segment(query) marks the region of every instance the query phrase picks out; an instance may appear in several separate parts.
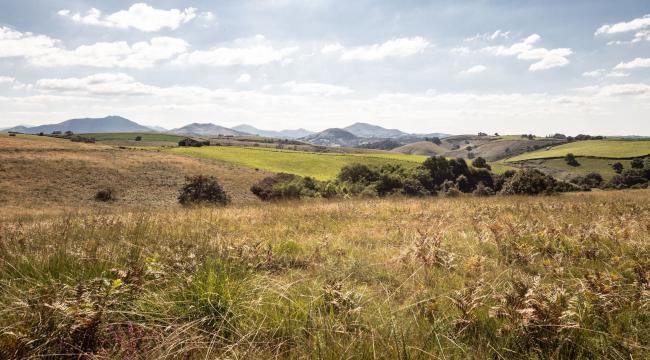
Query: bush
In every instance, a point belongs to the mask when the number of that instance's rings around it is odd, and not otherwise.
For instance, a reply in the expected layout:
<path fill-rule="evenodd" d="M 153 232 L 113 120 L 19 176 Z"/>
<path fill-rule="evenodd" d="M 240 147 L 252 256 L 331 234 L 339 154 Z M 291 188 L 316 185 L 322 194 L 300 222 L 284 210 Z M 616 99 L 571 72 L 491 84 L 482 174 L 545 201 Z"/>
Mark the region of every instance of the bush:
<path fill-rule="evenodd" d="M 135 139 L 135 141 L 141 141 L 142 140 L 142 136 L 136 136 Z"/>
<path fill-rule="evenodd" d="M 485 186 L 483 183 L 479 183 L 476 188 L 473 192 L 472 194 L 477 197 L 487 197 L 493 195 L 494 195 L 494 191 L 490 188 Z"/>
<path fill-rule="evenodd" d="M 567 165 L 575 167 L 580 166 L 580 165 L 573 154 L 572 153 L 568 153 L 565 157 L 565 161 L 567 164 Z"/>
<path fill-rule="evenodd" d="M 504 183 L 501 193 L 509 195 L 528 195 L 551 194 L 555 191 L 556 181 L 555 179 L 535 169 L 525 169 L 517 172 L 517 173 Z"/>
<path fill-rule="evenodd" d="M 259 182 L 253 185 L 250 190 L 255 195 L 259 198 L 264 201 L 268 201 L 281 198 L 281 194 L 277 191 L 276 186 L 280 184 L 292 182 L 298 179 L 299 177 L 295 175 L 284 173 L 279 173 L 272 176 L 267 177 L 263 179 Z"/>
<path fill-rule="evenodd" d="M 643 159 L 639 158 L 638 158 L 631 160 L 631 168 L 636 169 L 643 169 L 644 167 L 644 163 Z"/>
<path fill-rule="evenodd" d="M 618 162 L 617 162 L 613 164 L 612 163 L 612 167 L 614 171 L 618 174 L 619 174 L 623 171 L 624 167 L 622 163 Z"/>
<path fill-rule="evenodd" d="M 419 180 L 410 177 L 403 180 L 402 189 L 403 194 L 410 196 L 417 196 L 419 197 L 429 195 L 430 193 L 422 184 Z"/>
<path fill-rule="evenodd" d="M 577 176 L 573 178 L 570 182 L 579 186 L 585 189 L 598 188 L 603 184 L 604 180 L 600 174 L 595 172 L 591 172 L 583 176 Z"/>
<path fill-rule="evenodd" d="M 112 189 L 104 189 L 97 191 L 94 197 L 95 201 L 107 202 L 116 200 L 116 197 Z"/>
<path fill-rule="evenodd" d="M 634 168 L 623 171 L 621 175 L 626 186 L 630 187 L 638 184 L 642 184 L 647 182 L 645 170 Z"/>
<path fill-rule="evenodd" d="M 378 174 L 375 170 L 364 164 L 352 164 L 343 167 L 340 171 L 338 175 L 338 180 L 343 182 L 360 183 L 368 183 L 376 181 L 378 178 Z"/>
<path fill-rule="evenodd" d="M 190 177 L 186 177 L 186 182 L 182 189 L 178 198 L 179 202 L 184 205 L 195 203 L 205 203 L 227 205 L 230 201 L 229 197 L 215 177 L 200 175 Z"/>
<path fill-rule="evenodd" d="M 503 185 L 512 177 L 516 174 L 516 170 L 508 170 L 503 173 L 495 176 L 493 187 L 493 188 L 496 192 L 500 192 L 503 188 Z"/>
<path fill-rule="evenodd" d="M 472 161 L 472 166 L 474 166 L 476 168 L 482 168 L 486 169 L 491 170 L 491 167 L 484 158 L 480 157 L 478 157 Z"/>

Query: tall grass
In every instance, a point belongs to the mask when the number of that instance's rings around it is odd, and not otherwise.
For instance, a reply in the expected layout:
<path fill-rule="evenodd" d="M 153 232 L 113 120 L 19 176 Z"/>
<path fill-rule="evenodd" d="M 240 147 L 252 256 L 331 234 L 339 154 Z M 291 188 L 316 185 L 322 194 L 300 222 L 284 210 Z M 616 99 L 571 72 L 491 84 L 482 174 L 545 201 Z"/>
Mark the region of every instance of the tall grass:
<path fill-rule="evenodd" d="M 521 197 L 359 200 L 285 203 L 253 207 L 177 209 L 142 213 L 81 212 L 62 214 L 4 214 L 0 226 L 0 358 L 53 357 L 139 359 L 162 358 L 293 358 L 514 359 L 597 358 L 612 359 L 649 358 L 650 350 L 650 191 L 629 191 L 531 198 Z"/>

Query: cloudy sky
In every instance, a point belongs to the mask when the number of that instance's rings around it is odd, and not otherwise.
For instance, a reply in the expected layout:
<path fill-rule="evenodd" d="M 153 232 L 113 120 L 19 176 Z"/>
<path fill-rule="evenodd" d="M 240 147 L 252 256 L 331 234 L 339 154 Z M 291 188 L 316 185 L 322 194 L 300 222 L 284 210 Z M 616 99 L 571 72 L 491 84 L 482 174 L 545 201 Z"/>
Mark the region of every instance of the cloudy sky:
<path fill-rule="evenodd" d="M 131 1 L 40 0 L 0 1 L 0 127 L 57 122 L 77 117 L 124 116 L 140 123 L 175 128 L 191 122 L 210 122 L 226 126 L 248 123 L 263 129 L 298 128 L 320 130 L 360 121 L 415 132 L 473 133 L 479 131 L 507 133 L 628 134 L 650 135 L 650 2 L 646 0 L 466 0 L 398 0 L 257 0 L 183 1 L 161 0 L 140 3 Z"/>

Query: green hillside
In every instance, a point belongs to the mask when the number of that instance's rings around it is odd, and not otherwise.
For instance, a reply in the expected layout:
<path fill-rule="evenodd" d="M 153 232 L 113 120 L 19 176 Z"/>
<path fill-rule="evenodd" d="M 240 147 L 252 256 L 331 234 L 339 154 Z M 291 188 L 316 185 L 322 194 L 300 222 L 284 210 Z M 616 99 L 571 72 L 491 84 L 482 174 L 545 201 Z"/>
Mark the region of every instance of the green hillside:
<path fill-rule="evenodd" d="M 237 147 L 211 147 L 196 148 L 179 148 L 169 149 L 172 153 L 189 155 L 195 157 L 219 160 L 237 165 L 275 172 L 283 172 L 312 177 L 323 180 L 334 178 L 342 167 L 349 164 L 361 162 L 370 165 L 380 165 L 388 163 L 398 163 L 408 167 L 417 165 L 425 160 L 427 156 L 419 156 L 396 154 L 345 154 L 317 153 L 269 149 Z"/>
<path fill-rule="evenodd" d="M 508 159 L 509 162 L 535 159 L 550 158 L 557 158 L 562 157 L 569 153 L 573 153 L 576 156 L 583 156 L 607 158 L 628 158 L 645 156 L 650 154 L 650 140 L 589 140 L 587 141 L 578 141 L 553 147 L 547 150 L 540 150 L 519 155 Z"/>

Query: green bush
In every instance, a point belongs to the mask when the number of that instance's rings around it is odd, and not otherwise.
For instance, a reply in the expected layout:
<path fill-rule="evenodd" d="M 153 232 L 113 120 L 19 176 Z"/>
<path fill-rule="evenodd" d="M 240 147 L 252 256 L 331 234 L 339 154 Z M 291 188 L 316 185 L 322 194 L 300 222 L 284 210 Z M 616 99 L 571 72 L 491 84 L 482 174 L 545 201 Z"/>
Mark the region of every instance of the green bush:
<path fill-rule="evenodd" d="M 262 200 L 268 201 L 281 198 L 275 187 L 280 184 L 292 182 L 300 177 L 292 174 L 283 173 L 279 173 L 272 176 L 267 177 L 263 179 L 259 182 L 253 185 L 250 190 L 255 195 Z"/>
<path fill-rule="evenodd" d="M 212 176 L 197 175 L 190 177 L 186 177 L 186 183 L 182 188 L 178 199 L 180 203 L 184 205 L 196 203 L 205 203 L 226 205 L 230 202 L 230 198 L 219 183 L 217 179 Z"/>
<path fill-rule="evenodd" d="M 511 195 L 529 195 L 550 194 L 554 192 L 557 181 L 553 178 L 535 169 L 525 169 L 519 171 L 505 182 L 501 191 L 502 194 Z"/>
<path fill-rule="evenodd" d="M 598 188 L 603 184 L 604 180 L 600 174 L 595 172 L 591 172 L 591 173 L 581 176 L 574 177 L 571 181 L 574 184 L 580 186 L 585 189 Z"/>
<path fill-rule="evenodd" d="M 478 157 L 472 161 L 472 166 L 474 166 L 476 168 L 482 168 L 486 169 L 491 170 L 491 167 L 484 158 L 480 157 Z"/>

